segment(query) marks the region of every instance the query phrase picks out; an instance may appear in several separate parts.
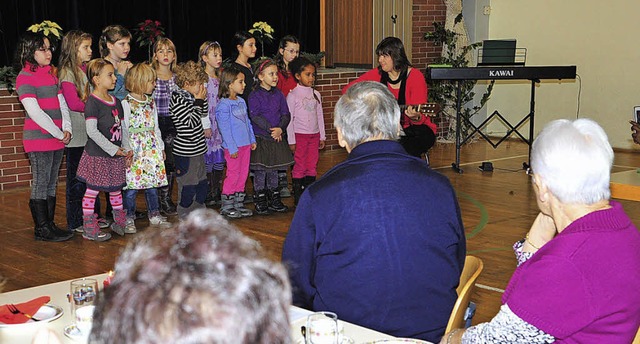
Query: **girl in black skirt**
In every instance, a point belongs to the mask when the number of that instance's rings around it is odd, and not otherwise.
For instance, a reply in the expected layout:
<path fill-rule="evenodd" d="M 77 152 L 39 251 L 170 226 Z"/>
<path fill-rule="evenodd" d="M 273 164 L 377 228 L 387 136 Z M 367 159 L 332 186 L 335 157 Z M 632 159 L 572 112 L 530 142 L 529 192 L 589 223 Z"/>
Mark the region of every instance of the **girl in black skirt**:
<path fill-rule="evenodd" d="M 286 100 L 282 92 L 276 87 L 278 80 L 278 71 L 276 63 L 268 58 L 258 65 L 254 73 L 257 77 L 256 83 L 260 85 L 249 95 L 249 113 L 257 143 L 257 149 L 251 153 L 250 167 L 254 174 L 255 209 L 258 214 L 268 214 L 273 211 L 278 212 L 285 212 L 289 209 L 281 202 L 280 193 L 278 189 L 278 170 L 284 169 L 293 164 L 293 157 L 286 141 L 282 139 L 290 120 L 290 114 Z"/>

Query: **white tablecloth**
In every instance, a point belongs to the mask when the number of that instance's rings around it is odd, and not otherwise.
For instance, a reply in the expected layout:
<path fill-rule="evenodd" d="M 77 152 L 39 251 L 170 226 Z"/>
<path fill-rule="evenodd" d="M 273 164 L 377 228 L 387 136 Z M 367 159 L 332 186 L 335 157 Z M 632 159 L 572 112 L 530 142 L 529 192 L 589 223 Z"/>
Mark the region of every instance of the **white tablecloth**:
<path fill-rule="evenodd" d="M 34 335 L 39 329 L 46 327 L 52 329 L 64 343 L 82 343 L 82 340 L 74 340 L 64 335 L 64 328 L 73 323 L 69 303 L 66 296 L 69 292 L 70 280 L 46 285 L 9 292 L 0 294 L 0 305 L 25 302 L 40 296 L 51 296 L 50 304 L 60 306 L 64 311 L 62 317 L 50 322 L 42 322 L 0 327 L 0 344 L 30 344 Z M 352 338 L 357 343 L 369 342 L 378 339 L 390 339 L 394 337 L 349 323 L 344 322 L 345 336 Z M 300 327 L 305 324 L 306 316 L 312 312 L 293 306 L 290 310 L 291 332 L 293 343 L 299 342 L 301 338 Z M 101 274 L 87 277 L 97 279 L 100 289 L 107 274 Z"/>

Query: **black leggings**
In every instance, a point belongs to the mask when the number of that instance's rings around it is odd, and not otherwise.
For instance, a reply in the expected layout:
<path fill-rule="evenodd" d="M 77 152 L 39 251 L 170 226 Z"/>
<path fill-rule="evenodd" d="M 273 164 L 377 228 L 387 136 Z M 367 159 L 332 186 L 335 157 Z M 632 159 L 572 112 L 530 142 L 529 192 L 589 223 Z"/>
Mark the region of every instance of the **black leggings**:
<path fill-rule="evenodd" d="M 161 134 L 165 147 L 165 169 L 167 174 L 175 172 L 175 165 L 173 153 L 173 142 L 176 136 L 176 129 L 172 119 L 169 115 L 165 117 L 158 117 L 159 127 Z"/>
<path fill-rule="evenodd" d="M 427 152 L 435 143 L 435 135 L 431 128 L 426 125 L 411 125 L 408 127 L 403 129 L 405 135 L 400 137 L 400 142 L 404 149 L 411 155 L 417 157 L 421 157 L 422 154 Z"/>

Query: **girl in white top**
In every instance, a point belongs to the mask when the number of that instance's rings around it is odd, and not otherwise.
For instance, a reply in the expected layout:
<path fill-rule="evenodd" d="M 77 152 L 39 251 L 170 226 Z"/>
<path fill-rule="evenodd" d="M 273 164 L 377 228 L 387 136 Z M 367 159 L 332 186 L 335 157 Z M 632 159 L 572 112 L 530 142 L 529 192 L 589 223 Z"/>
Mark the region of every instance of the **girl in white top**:
<path fill-rule="evenodd" d="M 123 132 L 123 147 L 132 151 L 133 157 L 126 168 L 126 185 L 124 189 L 124 207 L 127 212 L 127 221 L 124 233 L 136 233 L 135 218 L 137 190 L 145 190 L 145 195 L 150 225 L 166 227 L 171 225 L 160 215 L 157 188 L 168 185 L 164 162 L 164 143 L 161 137 L 155 103 L 151 95 L 155 86 L 156 76 L 155 70 L 145 63 L 135 65 L 129 70 L 125 85 L 129 93 L 122 102 L 124 115 Z"/>

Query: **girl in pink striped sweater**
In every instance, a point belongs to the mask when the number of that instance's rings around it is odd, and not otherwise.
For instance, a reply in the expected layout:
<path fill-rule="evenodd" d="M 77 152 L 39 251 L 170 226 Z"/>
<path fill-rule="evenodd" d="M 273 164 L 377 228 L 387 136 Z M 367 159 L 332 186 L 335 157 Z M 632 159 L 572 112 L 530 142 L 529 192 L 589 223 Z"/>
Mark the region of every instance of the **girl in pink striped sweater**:
<path fill-rule="evenodd" d="M 58 173 L 63 156 L 64 146 L 71 140 L 72 132 L 67 106 L 58 84 L 58 79 L 51 65 L 53 47 L 48 38 L 40 33 L 27 32 L 22 37 L 16 50 L 16 63 L 21 69 L 16 81 L 17 93 L 26 113 L 23 130 L 23 145 L 31 163 L 32 177 L 32 189 L 29 203 L 35 225 L 35 239 L 45 241 L 64 241 L 70 239 L 74 233 L 58 228 L 53 222 L 55 211 L 55 199 Z"/>

